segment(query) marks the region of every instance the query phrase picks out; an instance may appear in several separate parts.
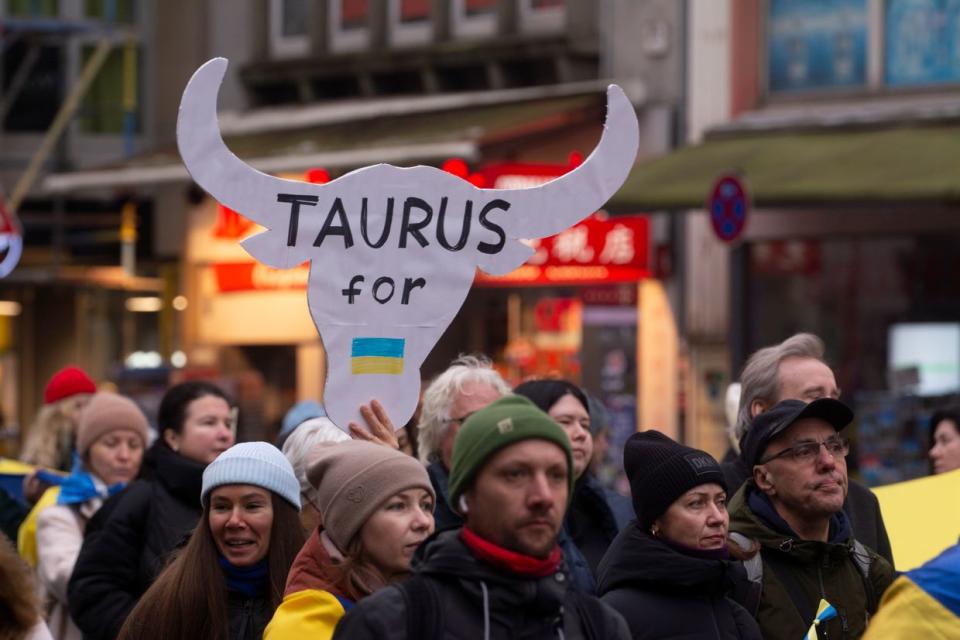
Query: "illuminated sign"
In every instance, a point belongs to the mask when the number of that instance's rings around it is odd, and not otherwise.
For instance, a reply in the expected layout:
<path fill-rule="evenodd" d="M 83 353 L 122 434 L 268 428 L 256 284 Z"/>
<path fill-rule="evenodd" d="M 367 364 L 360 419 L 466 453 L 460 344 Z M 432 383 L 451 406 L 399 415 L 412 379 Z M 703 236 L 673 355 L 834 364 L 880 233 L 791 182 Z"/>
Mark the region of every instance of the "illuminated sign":
<path fill-rule="evenodd" d="M 570 284 L 593 284 L 637 281 L 651 277 L 648 246 L 649 240 L 649 222 L 646 216 L 625 216 L 608 219 L 595 215 L 557 235 L 528 243 L 537 251 L 524 265 L 503 276 L 493 276 L 479 272 L 475 283 L 482 286 Z"/>

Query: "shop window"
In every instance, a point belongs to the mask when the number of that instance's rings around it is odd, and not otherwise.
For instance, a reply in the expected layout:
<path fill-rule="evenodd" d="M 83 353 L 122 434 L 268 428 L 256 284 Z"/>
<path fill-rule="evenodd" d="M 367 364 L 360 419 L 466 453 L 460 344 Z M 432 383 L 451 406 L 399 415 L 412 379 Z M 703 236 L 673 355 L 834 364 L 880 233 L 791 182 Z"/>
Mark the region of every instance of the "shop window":
<path fill-rule="evenodd" d="M 133 0 L 84 0 L 84 15 L 89 18 L 122 24 L 131 25 L 137 21 L 136 6 Z M 108 15 L 111 10 L 115 13 L 113 16 Z"/>
<path fill-rule="evenodd" d="M 369 0 L 331 0 L 328 4 L 328 18 L 330 47 L 332 51 L 339 53 L 365 50 L 369 49 L 371 41 L 371 13 Z"/>
<path fill-rule="evenodd" d="M 139 85 L 139 71 L 128 75 L 124 72 L 124 48 L 113 48 L 88 90 L 80 109 L 79 119 L 81 130 L 87 133 L 104 134 L 118 134 L 124 132 L 124 121 L 125 117 L 124 102 L 125 91 L 133 91 L 135 95 L 142 95 L 139 86 L 126 88 L 125 83 L 134 83 Z M 82 50 L 81 65 L 85 65 L 95 49 L 93 45 L 85 45 Z M 139 131 L 139 105 L 135 112 L 135 131 Z M 138 51 L 137 60 L 141 57 Z"/>
<path fill-rule="evenodd" d="M 952 84 L 960 82 L 960 2 L 953 0 L 937 0 L 922 3 L 900 0 L 889 0 L 885 5 L 884 62 L 884 82 L 890 86 L 906 86 Z"/>
<path fill-rule="evenodd" d="M 451 23 L 451 32 L 455 38 L 467 38 L 490 37 L 496 35 L 498 27 L 497 22 L 497 0 L 454 0 L 451 7 L 450 17 Z"/>
<path fill-rule="evenodd" d="M 858 420 L 850 430 L 857 443 L 847 462 L 869 484 L 883 484 L 912 478 L 928 473 L 926 422 L 933 410 L 956 404 L 960 398 L 960 280 L 946 276 L 960 270 L 960 242 L 955 234 L 909 235 L 855 239 L 796 239 L 751 244 L 745 304 L 747 323 L 742 329 L 746 353 L 777 343 L 800 331 L 814 332 L 825 341 L 827 360 L 834 371 L 844 400 L 853 407 Z"/>
<path fill-rule="evenodd" d="M 13 17 L 55 17 L 59 15 L 59 0 L 7 0 L 6 5 L 6 15 Z"/>
<path fill-rule="evenodd" d="M 798 2 L 794 0 L 770 0 L 768 4 L 767 25 L 767 83 L 770 93 L 801 91 L 846 89 L 864 87 L 867 83 L 868 29 L 869 20 L 868 0 L 823 0 L 816 2 Z"/>
<path fill-rule="evenodd" d="M 2 62 L 3 92 L 6 96 L 17 72 L 25 62 L 33 61 L 25 83 L 20 90 L 19 94 L 7 113 L 3 123 L 3 130 L 10 132 L 44 132 L 52 122 L 62 101 L 62 93 L 65 80 L 64 71 L 63 51 L 60 47 L 48 46 L 28 45 L 21 41 L 12 43 L 6 50 Z M 31 46 L 39 47 L 31 53 Z"/>
<path fill-rule="evenodd" d="M 270 44 L 271 54 L 276 58 L 301 56 L 309 53 L 309 8 L 307 0 L 271 0 L 270 9 Z"/>
<path fill-rule="evenodd" d="M 420 45 L 431 42 L 433 31 L 431 17 L 431 0 L 390 0 L 388 8 L 389 34 L 391 45 L 396 46 Z"/>
<path fill-rule="evenodd" d="M 519 4 L 520 14 L 520 24 L 521 30 L 528 33 L 559 32 L 564 31 L 566 16 L 566 0 L 520 0 Z"/>

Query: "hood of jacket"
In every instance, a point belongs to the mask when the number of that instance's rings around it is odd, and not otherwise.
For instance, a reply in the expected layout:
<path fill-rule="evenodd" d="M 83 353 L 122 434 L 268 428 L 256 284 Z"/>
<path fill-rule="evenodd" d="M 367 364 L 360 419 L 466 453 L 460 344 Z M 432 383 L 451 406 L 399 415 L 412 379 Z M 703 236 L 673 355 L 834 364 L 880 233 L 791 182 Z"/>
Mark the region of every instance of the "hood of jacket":
<path fill-rule="evenodd" d="M 763 547 L 775 550 L 788 555 L 798 562 L 805 563 L 817 562 L 828 558 L 839 563 L 848 558 L 852 550 L 853 541 L 849 521 L 843 511 L 836 512 L 831 518 L 827 542 L 812 540 L 802 540 L 778 513 L 768 497 L 754 486 L 752 482 L 747 482 L 733 497 L 728 506 L 730 514 L 730 530 L 758 541 Z"/>
<path fill-rule="evenodd" d="M 710 594 L 723 593 L 730 571 L 731 562 L 725 560 L 703 558 L 685 554 L 647 533 L 635 522 L 631 522 L 613 541 L 598 570 L 598 592 L 602 594 L 620 588 L 630 588 Z"/>
<path fill-rule="evenodd" d="M 202 477 L 205 465 L 180 455 L 158 441 L 144 455 L 142 477 L 161 483 L 170 494 L 186 504 L 195 505 L 200 509 L 200 497 L 202 489 Z"/>
<path fill-rule="evenodd" d="M 293 593 L 312 589 L 314 590 L 327 591 L 340 598 L 348 598 L 346 591 L 338 582 L 340 572 L 334 568 L 334 563 L 322 542 L 319 527 L 313 531 L 296 557 L 289 571 L 284 593 L 285 597 Z"/>
<path fill-rule="evenodd" d="M 460 529 L 442 532 L 426 542 L 420 562 L 415 571 L 444 581 L 456 580 L 468 596 L 483 604 L 488 613 L 492 611 L 511 611 L 521 607 L 528 615 L 539 617 L 559 616 L 570 578 L 563 570 L 542 578 L 528 578 L 499 569 L 478 559 L 460 539 Z"/>

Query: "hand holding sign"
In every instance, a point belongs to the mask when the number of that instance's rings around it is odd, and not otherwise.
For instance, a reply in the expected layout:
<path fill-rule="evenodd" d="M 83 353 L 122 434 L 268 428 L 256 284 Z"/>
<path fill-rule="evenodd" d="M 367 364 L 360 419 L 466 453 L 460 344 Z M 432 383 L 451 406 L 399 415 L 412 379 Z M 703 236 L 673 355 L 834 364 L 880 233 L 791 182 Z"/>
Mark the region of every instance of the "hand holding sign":
<path fill-rule="evenodd" d="M 506 274 L 528 259 L 532 251 L 519 240 L 546 237 L 570 227 L 600 208 L 626 180 L 635 159 L 639 138 L 635 111 L 619 86 L 609 87 L 607 122 L 597 149 L 575 170 L 549 183 L 526 190 L 482 189 L 433 167 L 400 168 L 384 164 L 361 168 L 323 185 L 274 178 L 247 166 L 227 149 L 219 133 L 216 112 L 217 95 L 228 61 L 216 57 L 197 70 L 184 91 L 177 127 L 178 145 L 185 164 L 196 182 L 224 205 L 269 229 L 244 241 L 243 248 L 263 263 L 278 268 L 290 268 L 311 261 L 308 294 L 309 309 L 327 350 L 328 380 L 324 395 L 328 416 L 341 428 L 362 418 L 357 408 L 377 397 L 396 424 L 405 424 L 416 408 L 420 387 L 420 366 L 464 301 L 477 267 L 495 275 Z"/>

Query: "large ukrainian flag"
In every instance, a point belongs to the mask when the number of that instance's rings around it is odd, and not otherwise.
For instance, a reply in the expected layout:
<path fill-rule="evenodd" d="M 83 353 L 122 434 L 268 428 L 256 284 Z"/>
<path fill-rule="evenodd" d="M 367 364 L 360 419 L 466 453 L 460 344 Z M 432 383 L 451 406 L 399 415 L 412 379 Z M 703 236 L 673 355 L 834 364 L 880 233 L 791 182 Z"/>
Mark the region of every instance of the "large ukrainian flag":
<path fill-rule="evenodd" d="M 403 360 L 405 340 L 398 338 L 365 337 L 353 339 L 351 353 L 352 375 L 374 374 L 401 375 L 403 370 Z"/>
<path fill-rule="evenodd" d="M 960 637 L 960 543 L 949 548 L 936 558 L 920 567 L 900 576 L 884 593 L 879 610 L 872 620 L 862 640 L 954 640 Z"/>

